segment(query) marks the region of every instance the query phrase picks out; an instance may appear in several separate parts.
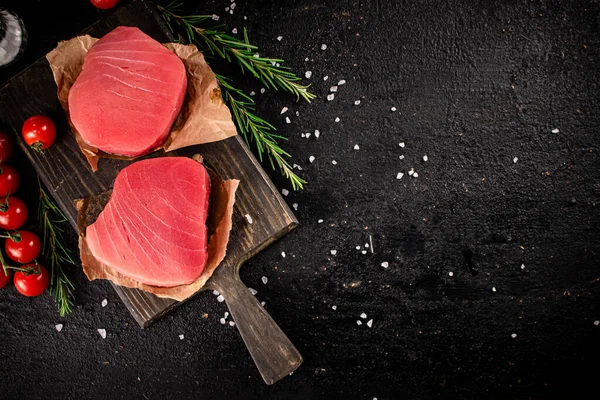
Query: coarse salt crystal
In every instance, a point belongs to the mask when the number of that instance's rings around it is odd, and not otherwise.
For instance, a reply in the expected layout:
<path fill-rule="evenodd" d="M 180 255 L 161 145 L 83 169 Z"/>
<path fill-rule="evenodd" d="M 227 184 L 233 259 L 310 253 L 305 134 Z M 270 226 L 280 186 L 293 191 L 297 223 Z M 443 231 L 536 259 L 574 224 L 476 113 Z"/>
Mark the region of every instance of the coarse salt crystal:
<path fill-rule="evenodd" d="M 281 252 L 282 259 L 283 258 L 287 257 L 286 256 L 286 253 L 285 252 Z"/>
<path fill-rule="evenodd" d="M 360 148 L 358 144 L 357 144 L 354 146 L 354 150 L 359 150 Z"/>
<path fill-rule="evenodd" d="M 332 308 L 333 310 L 337 310 L 337 306 L 335 305 L 333 305 Z"/>
<path fill-rule="evenodd" d="M 296 116 L 299 116 L 300 115 L 299 111 L 297 111 L 295 112 Z"/>
<path fill-rule="evenodd" d="M 233 34 L 237 34 L 238 32 L 237 28 L 233 28 L 232 31 Z"/>
<path fill-rule="evenodd" d="M 396 177 L 396 179 L 403 179 L 401 178 L 405 175 L 403 174 L 405 173 L 399 172 Z"/>
<path fill-rule="evenodd" d="M 310 138 L 311 134 L 312 133 L 307 133 L 303 136 L 306 138 Z"/>
<path fill-rule="evenodd" d="M 268 282 L 268 278 L 265 276 L 264 275 L 261 279 L 262 283 L 266 285 Z"/>
<path fill-rule="evenodd" d="M 221 324 L 225 324 L 226 323 L 226 319 L 224 318 L 220 318 L 220 322 Z"/>
<path fill-rule="evenodd" d="M 551 132 L 555 134 L 559 133 L 561 131 L 557 128 L 553 128 Z"/>
<path fill-rule="evenodd" d="M 247 16 L 244 16 L 244 20 L 247 20 Z"/>
<path fill-rule="evenodd" d="M 519 157 L 514 157 L 513 159 L 513 163 L 517 163 L 519 159 L 517 158 Z"/>
<path fill-rule="evenodd" d="M 360 325 L 358 326 L 362 325 L 362 321 L 358 320 L 356 321 L 357 325 Z"/>
<path fill-rule="evenodd" d="M 597 326 L 599 326 L 600 324 L 600 320 L 596 320 L 595 322 L 594 320 L 594 325 Z"/>
<path fill-rule="evenodd" d="M 288 117 L 286 117 L 285 120 L 287 124 L 290 124 L 291 122 L 290 118 Z"/>
<path fill-rule="evenodd" d="M 311 78 L 312 74 L 312 71 L 307 71 L 305 72 L 305 76 L 307 79 Z"/>
<path fill-rule="evenodd" d="M 284 38 L 282 36 L 278 36 L 277 39 L 279 41 L 280 41 Z"/>
<path fill-rule="evenodd" d="M 219 295 L 218 297 L 217 295 L 217 300 L 218 302 L 222 302 L 224 301 L 224 297 L 223 295 Z"/>
<path fill-rule="evenodd" d="M 229 325 L 232 327 L 235 326 L 235 322 L 233 321 L 229 321 Z"/>
<path fill-rule="evenodd" d="M 335 165 L 337 165 L 337 161 L 336 160 L 332 160 L 332 164 Z"/>
<path fill-rule="evenodd" d="M 106 330 L 104 329 L 97 329 L 98 332 L 103 339 L 105 339 L 107 334 L 106 335 Z"/>
<path fill-rule="evenodd" d="M 184 340 L 184 334 L 180 334 L 179 336 L 180 340 Z"/>
<path fill-rule="evenodd" d="M 280 113 L 281 114 L 283 114 L 288 111 L 288 107 L 283 107 Z"/>
<path fill-rule="evenodd" d="M 213 20 L 218 21 L 220 17 L 217 15 L 213 14 L 212 17 Z"/>
<path fill-rule="evenodd" d="M 63 324 L 57 324 L 56 323 L 55 328 L 58 332 L 62 332 L 61 331 L 63 328 Z"/>
<path fill-rule="evenodd" d="M 412 178 L 417 178 L 418 177 L 418 173 L 416 172 L 414 172 L 412 176 L 414 177 Z"/>
<path fill-rule="evenodd" d="M 369 328 L 371 328 L 373 324 L 373 319 L 370 320 L 366 323 Z"/>
<path fill-rule="evenodd" d="M 233 9 L 230 9 L 229 13 L 232 15 L 234 13 Z"/>
<path fill-rule="evenodd" d="M 523 264 L 521 264 L 521 269 L 525 269 L 525 265 Z"/>
<path fill-rule="evenodd" d="M 224 314 L 224 318 L 227 319 L 229 315 L 229 312 L 225 312 Z"/>
<path fill-rule="evenodd" d="M 286 189 L 282 189 L 282 193 L 284 196 L 288 196 L 289 192 L 290 191 Z"/>
<path fill-rule="evenodd" d="M 399 145 L 402 149 L 403 148 L 405 147 L 405 143 L 404 142 L 400 142 Z"/>
<path fill-rule="evenodd" d="M 423 161 L 426 162 L 428 161 L 428 156 L 426 155 L 423 156 Z"/>
<path fill-rule="evenodd" d="M 344 85 L 346 82 L 346 81 L 342 79 L 342 81 L 341 79 L 338 83 L 338 86 Z"/>
<path fill-rule="evenodd" d="M 328 76 L 324 76 L 323 80 L 326 81 L 327 81 L 329 77 Z"/>
<path fill-rule="evenodd" d="M 354 105 L 360 105 L 361 101 L 360 100 L 356 100 L 355 102 L 354 100 Z"/>
<path fill-rule="evenodd" d="M 215 290 L 212 291 L 213 295 L 217 296 L 221 293 L 219 291 Z"/>
<path fill-rule="evenodd" d="M 391 111 L 394 112 L 397 110 L 396 107 L 391 107 Z"/>
<path fill-rule="evenodd" d="M 330 92 L 337 92 L 338 90 L 338 86 L 331 86 L 330 88 Z"/>
<path fill-rule="evenodd" d="M 330 251 L 331 255 L 336 255 L 337 254 L 337 250 L 332 250 Z"/>
<path fill-rule="evenodd" d="M 261 303 L 261 306 L 265 307 L 266 303 L 266 301 L 261 301 L 260 305 Z"/>
<path fill-rule="evenodd" d="M 232 10 L 235 9 L 236 5 L 236 3 L 234 2 L 232 2 L 231 7 Z"/>
<path fill-rule="evenodd" d="M 260 91 L 261 93 L 265 93 L 266 88 L 265 90 L 265 88 L 261 88 Z"/>
<path fill-rule="evenodd" d="M 495 292 L 497 291 L 495 287 L 492 287 L 492 291 Z"/>
<path fill-rule="evenodd" d="M 327 49 L 327 45 L 326 44 L 322 44 L 321 46 L 321 50 L 326 50 Z"/>
<path fill-rule="evenodd" d="M 389 266 L 389 263 L 386 261 L 381 263 L 381 267 L 386 268 L 390 267 Z"/>
<path fill-rule="evenodd" d="M 361 246 L 356 246 L 356 250 L 361 250 L 362 249 Z"/>
<path fill-rule="evenodd" d="M 103 307 L 106 307 L 108 303 L 107 299 L 105 299 L 101 302 L 101 306 Z"/>
<path fill-rule="evenodd" d="M 336 117 L 335 120 L 336 123 L 340 122 L 340 118 L 338 117 Z"/>
<path fill-rule="evenodd" d="M 314 156 L 310 156 L 309 158 L 309 162 L 312 163 L 314 162 L 315 158 Z"/>
<path fill-rule="evenodd" d="M 448 275 L 452 277 L 454 274 L 451 270 L 448 274 Z"/>
<path fill-rule="evenodd" d="M 320 134 L 319 130 L 315 130 L 314 134 L 316 138 L 319 138 Z"/>
<path fill-rule="evenodd" d="M 365 243 L 364 247 L 367 248 L 369 247 L 369 243 Z"/>
<path fill-rule="evenodd" d="M 318 222 L 319 224 L 324 222 L 323 219 L 319 219 Z"/>
<path fill-rule="evenodd" d="M 249 214 L 245 214 L 245 217 L 248 223 L 251 224 L 253 223 L 253 219 L 252 218 Z"/>
<path fill-rule="evenodd" d="M 230 9 L 230 7 L 226 7 L 225 10 L 227 13 Z"/>
<path fill-rule="evenodd" d="M 414 168 L 411 168 L 408 172 L 408 173 L 410 176 L 414 175 Z"/>
<path fill-rule="evenodd" d="M 256 295 L 257 294 L 257 290 L 256 290 L 252 288 L 248 288 L 252 295 Z"/>
<path fill-rule="evenodd" d="M 365 319 L 367 318 L 367 314 L 363 312 L 363 313 L 360 314 L 360 318 Z"/>
<path fill-rule="evenodd" d="M 332 92 L 331 94 L 327 95 L 327 100 L 330 101 L 334 100 L 335 96 Z"/>
<path fill-rule="evenodd" d="M 400 155 L 399 158 L 401 160 L 402 160 L 406 157 L 404 155 Z"/>
<path fill-rule="evenodd" d="M 295 211 L 296 209 L 296 212 L 298 208 L 298 204 L 297 203 L 293 203 L 292 205 Z"/>
<path fill-rule="evenodd" d="M 517 337 L 517 335 L 518 334 L 514 333 L 512 334 L 511 335 L 511 336 L 513 339 Z"/>
<path fill-rule="evenodd" d="M 363 254 L 367 254 L 367 251 L 366 250 L 362 250 L 361 253 Z"/>

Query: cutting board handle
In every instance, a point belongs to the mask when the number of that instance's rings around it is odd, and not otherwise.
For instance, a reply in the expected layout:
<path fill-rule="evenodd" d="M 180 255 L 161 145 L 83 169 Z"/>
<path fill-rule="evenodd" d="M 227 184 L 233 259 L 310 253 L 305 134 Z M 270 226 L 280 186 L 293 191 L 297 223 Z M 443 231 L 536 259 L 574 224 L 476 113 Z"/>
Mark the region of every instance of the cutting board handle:
<path fill-rule="evenodd" d="M 274 383 L 288 375 L 299 367 L 303 361 L 302 357 L 296 348 L 255 297 L 241 281 L 238 272 L 239 268 L 227 268 L 228 272 L 221 275 L 217 285 L 217 290 L 223 295 L 237 327 L 264 381 L 269 385 Z"/>

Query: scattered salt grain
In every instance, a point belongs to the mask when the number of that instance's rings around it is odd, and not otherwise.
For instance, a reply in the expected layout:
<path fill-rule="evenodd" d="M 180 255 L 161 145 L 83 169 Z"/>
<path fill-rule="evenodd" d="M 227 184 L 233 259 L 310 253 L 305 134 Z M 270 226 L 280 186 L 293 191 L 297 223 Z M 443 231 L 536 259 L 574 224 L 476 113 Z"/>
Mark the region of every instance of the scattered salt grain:
<path fill-rule="evenodd" d="M 452 277 L 454 274 L 451 270 L 448 274 L 448 275 Z"/>
<path fill-rule="evenodd" d="M 220 17 L 214 14 L 213 13 L 212 18 L 213 20 L 218 21 Z"/>
<path fill-rule="evenodd" d="M 256 290 L 252 288 L 248 288 L 252 295 L 256 295 L 257 294 L 257 290 Z"/>
<path fill-rule="evenodd" d="M 402 160 L 406 157 L 404 155 L 400 155 L 399 158 L 401 160 Z"/>
<path fill-rule="evenodd" d="M 594 325 L 597 326 L 599 326 L 600 324 L 600 320 L 596 320 L 595 322 L 594 320 Z"/>
<path fill-rule="evenodd" d="M 372 319 L 368 321 L 367 324 L 368 327 L 371 328 L 373 324 L 373 319 Z"/>
<path fill-rule="evenodd" d="M 247 16 L 244 16 L 244 20 L 247 20 Z"/>
<path fill-rule="evenodd" d="M 367 252 L 366 250 L 362 250 L 361 252 L 363 255 L 368 253 Z"/>
<path fill-rule="evenodd" d="M 238 32 L 237 28 L 233 28 L 232 31 L 233 34 L 237 34 Z"/>
<path fill-rule="evenodd" d="M 363 312 L 363 313 L 360 314 L 360 318 L 365 319 L 367 318 L 367 314 Z"/>
<path fill-rule="evenodd" d="M 309 61 L 309 59 L 307 56 L 304 61 L 307 62 Z"/>
<path fill-rule="evenodd" d="M 231 7 L 232 10 L 235 9 L 236 5 L 236 3 L 234 2 L 232 2 Z"/>
<path fill-rule="evenodd" d="M 107 338 L 106 337 L 106 330 L 104 329 L 97 329 L 98 332 L 103 339 Z"/>
<path fill-rule="evenodd" d="M 556 134 L 560 132 L 561 131 L 557 128 L 553 128 L 551 132 L 554 134 Z"/>
<path fill-rule="evenodd" d="M 336 117 L 335 120 L 336 123 L 340 122 L 340 118 L 338 117 Z"/>
<path fill-rule="evenodd" d="M 265 301 L 261 301 L 260 305 L 261 303 L 261 306 L 265 307 L 266 303 Z"/>
<path fill-rule="evenodd" d="M 285 252 L 281 252 L 282 259 L 283 258 L 287 257 L 286 256 L 286 253 Z"/>
<path fill-rule="evenodd" d="M 280 41 L 284 38 L 282 36 L 278 36 L 277 39 L 279 41 Z"/>
<path fill-rule="evenodd" d="M 251 91 L 250 94 L 250 96 L 255 96 L 256 93 L 253 91 Z"/>
<path fill-rule="evenodd" d="M 312 71 L 306 71 L 305 73 L 305 77 L 308 79 L 310 79 L 312 75 Z"/>
<path fill-rule="evenodd" d="M 315 130 L 314 134 L 316 138 L 319 138 L 320 134 L 319 130 Z"/>
<path fill-rule="evenodd" d="M 307 133 L 302 136 L 308 139 L 311 135 L 311 133 Z"/>
<path fill-rule="evenodd" d="M 357 325 L 360 325 L 358 326 L 362 325 L 362 321 L 358 320 L 356 321 Z"/>
<path fill-rule="evenodd" d="M 61 331 L 63 327 L 63 324 L 57 324 L 56 326 L 55 324 L 55 328 L 58 332 L 62 332 Z"/>
<path fill-rule="evenodd" d="M 226 7 L 225 10 L 227 13 L 230 9 L 230 7 Z"/>
<path fill-rule="evenodd" d="M 403 148 L 405 147 L 405 143 L 404 142 L 400 142 L 399 145 L 402 149 Z"/>
<path fill-rule="evenodd" d="M 426 162 L 428 161 L 428 156 L 426 155 L 423 156 L 423 161 Z"/>
<path fill-rule="evenodd" d="M 521 269 L 525 269 L 525 265 L 523 264 L 521 264 Z"/>
<path fill-rule="evenodd" d="M 517 158 L 519 157 L 514 157 L 513 159 L 513 163 L 517 163 L 519 159 Z"/>
<path fill-rule="evenodd" d="M 245 214 L 245 217 L 249 224 L 252 224 L 253 223 L 253 219 L 252 218 L 249 214 Z"/>
<path fill-rule="evenodd" d="M 330 251 L 331 255 L 336 255 L 337 254 L 337 250 L 332 250 Z"/>
<path fill-rule="evenodd" d="M 224 314 L 224 318 L 227 319 L 229 315 L 229 312 L 225 312 Z"/>
<path fill-rule="evenodd" d="M 223 302 L 224 300 L 224 299 L 223 295 L 218 295 L 217 297 L 217 301 L 219 302 Z"/>
<path fill-rule="evenodd" d="M 492 291 L 495 292 L 497 291 L 495 287 L 492 287 Z"/>
<path fill-rule="evenodd" d="M 354 105 L 360 105 L 361 101 L 360 100 L 356 100 L 355 102 L 354 100 Z"/>
<path fill-rule="evenodd" d="M 288 107 L 283 107 L 280 113 L 281 114 L 283 114 L 288 111 Z"/>
<path fill-rule="evenodd" d="M 332 308 L 333 310 L 337 310 L 337 306 L 335 305 L 333 305 Z"/>
<path fill-rule="evenodd" d="M 412 178 L 417 178 L 419 176 L 417 172 L 414 172 L 412 176 L 414 177 Z"/>
<path fill-rule="evenodd" d="M 517 337 L 517 335 L 518 334 L 514 333 L 512 334 L 511 335 L 511 336 L 513 339 Z"/>
<path fill-rule="evenodd" d="M 381 263 L 381 267 L 386 268 L 390 267 L 389 266 L 389 263 L 386 261 Z"/>
<path fill-rule="evenodd" d="M 288 117 L 286 117 L 285 120 L 287 124 L 290 124 L 291 122 L 290 118 Z"/>
<path fill-rule="evenodd" d="M 327 95 L 327 100 L 330 101 L 334 100 L 335 96 L 332 92 L 331 94 Z"/>
<path fill-rule="evenodd" d="M 327 81 L 329 77 L 328 76 L 324 76 L 323 80 L 326 81 Z"/>
<path fill-rule="evenodd" d="M 323 219 L 319 219 L 318 222 L 319 224 L 324 222 Z"/>
<path fill-rule="evenodd" d="M 321 46 L 321 50 L 326 50 L 327 49 L 327 45 L 326 44 L 322 44 Z"/>
<path fill-rule="evenodd" d="M 341 80 L 338 82 L 338 86 L 344 85 L 346 82 L 345 80 Z"/>
<path fill-rule="evenodd" d="M 229 325 L 232 327 L 235 326 L 235 322 L 233 321 L 229 321 Z"/>
<path fill-rule="evenodd" d="M 405 173 L 399 172 L 396 177 L 396 179 L 403 179 L 401 178 L 405 175 L 403 174 Z"/>
<path fill-rule="evenodd" d="M 292 206 L 294 209 L 295 210 L 297 211 L 298 207 L 298 204 L 297 203 L 293 203 Z"/>
<path fill-rule="evenodd" d="M 315 158 L 314 156 L 310 156 L 309 158 L 309 162 L 312 163 L 314 162 Z"/>
<path fill-rule="evenodd" d="M 330 88 L 330 92 L 337 92 L 338 90 L 338 86 L 331 86 Z"/>
<path fill-rule="evenodd" d="M 357 144 L 354 146 L 354 150 L 359 150 L 360 148 L 358 144 Z"/>
<path fill-rule="evenodd" d="M 180 340 L 184 340 L 184 334 L 180 334 L 179 336 Z"/>
<path fill-rule="evenodd" d="M 414 168 L 411 168 L 408 172 L 408 173 L 410 176 L 414 175 Z"/>
<path fill-rule="evenodd" d="M 332 164 L 335 165 L 337 165 L 337 161 L 336 160 L 332 160 Z"/>
<path fill-rule="evenodd" d="M 108 303 L 107 299 L 105 299 L 101 302 L 101 306 L 103 307 L 106 307 Z"/>
<path fill-rule="evenodd" d="M 230 9 L 229 13 L 232 15 L 233 13 L 233 9 Z"/>
<path fill-rule="evenodd" d="M 391 107 L 391 111 L 394 112 L 397 110 L 396 107 Z"/>
<path fill-rule="evenodd" d="M 367 243 L 365 243 L 364 247 L 367 248 L 369 247 L 369 244 Z"/>
<path fill-rule="evenodd" d="M 282 189 L 282 193 L 284 196 L 288 196 L 289 192 L 290 191 L 286 189 Z"/>
<path fill-rule="evenodd" d="M 265 90 L 265 88 L 261 88 L 260 91 L 261 93 L 265 93 L 266 88 Z"/>
<path fill-rule="evenodd" d="M 225 318 L 220 318 L 220 322 L 221 324 L 225 324 L 226 322 Z"/>
<path fill-rule="evenodd" d="M 262 283 L 266 285 L 268 282 L 268 278 L 265 276 L 264 275 L 261 279 Z"/>
<path fill-rule="evenodd" d="M 299 111 L 297 111 L 295 112 L 296 116 L 299 116 L 300 115 Z"/>
<path fill-rule="evenodd" d="M 361 246 L 356 246 L 356 250 L 361 250 L 362 249 Z"/>
<path fill-rule="evenodd" d="M 212 294 L 216 296 L 220 295 L 220 292 L 216 290 L 213 290 Z"/>

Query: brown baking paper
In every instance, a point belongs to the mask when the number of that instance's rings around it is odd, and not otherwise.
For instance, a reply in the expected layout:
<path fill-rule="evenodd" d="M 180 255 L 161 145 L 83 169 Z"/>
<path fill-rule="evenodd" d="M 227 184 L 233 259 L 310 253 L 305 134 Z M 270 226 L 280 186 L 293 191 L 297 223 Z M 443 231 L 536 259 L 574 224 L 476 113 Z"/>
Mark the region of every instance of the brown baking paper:
<path fill-rule="evenodd" d="M 225 256 L 231 228 L 235 193 L 239 184 L 239 180 L 230 180 L 224 181 L 215 173 L 207 168 L 211 179 L 210 207 L 207 222 L 209 236 L 208 245 L 208 258 L 207 263 L 201 275 L 191 284 L 172 287 L 159 287 L 143 284 L 118 272 L 94 258 L 87 245 L 85 234 L 86 227 L 94 222 L 109 200 L 112 190 L 104 192 L 97 196 L 74 201 L 78 212 L 79 239 L 80 255 L 83 269 L 89 280 L 102 279 L 107 279 L 118 285 L 130 288 L 135 288 L 152 293 L 159 297 L 168 298 L 180 301 L 186 300 L 200 290 L 206 283 Z"/>
<path fill-rule="evenodd" d="M 188 83 L 186 95 L 180 112 L 169 135 L 161 147 L 151 151 L 162 149 L 169 151 L 193 145 L 219 141 L 237 134 L 229 109 L 223 101 L 215 75 L 205 61 L 201 52 L 193 45 L 185 45 L 174 43 L 168 43 L 163 45 L 175 53 L 183 62 L 187 72 Z M 98 169 L 99 158 L 134 159 L 133 158 L 106 153 L 84 142 L 80 135 L 70 121 L 68 105 L 68 93 L 81 71 L 85 55 L 95 42 L 99 40 L 88 35 L 84 35 L 65 41 L 60 42 L 58 46 L 46 56 L 52 70 L 57 87 L 58 98 L 66 114 L 79 146 L 94 171 Z"/>

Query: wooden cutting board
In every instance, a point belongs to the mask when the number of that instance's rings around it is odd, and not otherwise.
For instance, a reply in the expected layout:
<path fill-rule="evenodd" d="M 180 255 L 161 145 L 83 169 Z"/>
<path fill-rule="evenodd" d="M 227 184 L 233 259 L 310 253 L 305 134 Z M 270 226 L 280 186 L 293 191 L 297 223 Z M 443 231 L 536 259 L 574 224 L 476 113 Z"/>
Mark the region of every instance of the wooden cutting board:
<path fill-rule="evenodd" d="M 242 263 L 295 227 L 299 223 L 275 187 L 239 135 L 223 141 L 188 148 L 169 153 L 190 156 L 196 153 L 202 154 L 206 163 L 224 179 L 236 178 L 241 181 L 236 197 L 231 235 L 226 258 L 203 289 L 218 290 L 222 293 L 239 330 L 265 381 L 270 384 L 295 370 L 302 362 L 302 357 L 284 334 L 239 279 L 239 269 Z M 78 147 L 56 95 L 56 86 L 46 59 L 42 58 L 15 77 L 0 90 L 0 128 L 13 133 L 42 180 L 67 217 L 74 229 L 77 229 L 77 212 L 74 206 L 74 200 L 98 194 L 110 188 L 118 172 L 132 161 L 101 159 L 98 171 L 94 173 Z M 83 32 L 95 37 L 101 37 L 119 25 L 136 26 L 160 42 L 171 42 L 173 37 L 151 4 L 138 0 L 119 9 Z M 121 299 L 137 322 L 144 328 L 181 303 L 167 299 L 162 299 L 145 292 L 113 285 Z M 41 155 L 29 149 L 20 138 L 21 126 L 28 117 L 35 114 L 49 115 L 57 125 L 58 137 L 54 146 Z M 165 152 L 160 151 L 146 157 L 164 156 Z M 246 213 L 254 220 L 251 225 L 245 217 Z"/>

